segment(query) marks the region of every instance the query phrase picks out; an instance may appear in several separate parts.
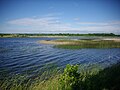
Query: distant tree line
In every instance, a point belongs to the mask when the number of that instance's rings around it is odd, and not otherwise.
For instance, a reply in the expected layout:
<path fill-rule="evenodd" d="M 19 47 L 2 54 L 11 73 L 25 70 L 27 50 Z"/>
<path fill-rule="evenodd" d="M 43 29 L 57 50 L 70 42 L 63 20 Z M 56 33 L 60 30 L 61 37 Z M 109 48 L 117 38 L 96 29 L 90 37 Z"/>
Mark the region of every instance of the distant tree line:
<path fill-rule="evenodd" d="M 10 34 L 0 33 L 0 37 L 27 37 L 34 36 L 32 37 L 36 36 L 40 37 L 38 36 L 120 36 L 120 35 L 116 35 L 112 33 L 92 33 L 86 34 L 82 34 L 76 33 L 78 34 L 65 33 L 51 34 L 39 33 L 41 34 L 25 34 L 27 33 L 23 34 Z"/>

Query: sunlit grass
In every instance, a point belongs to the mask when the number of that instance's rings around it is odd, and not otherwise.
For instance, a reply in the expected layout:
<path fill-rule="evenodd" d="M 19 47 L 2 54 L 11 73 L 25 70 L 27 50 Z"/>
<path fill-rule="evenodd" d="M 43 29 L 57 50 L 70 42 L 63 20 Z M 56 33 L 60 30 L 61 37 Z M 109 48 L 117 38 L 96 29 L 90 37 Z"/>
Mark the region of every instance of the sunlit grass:
<path fill-rule="evenodd" d="M 91 70 L 89 69 L 82 72 L 78 72 L 78 70 L 76 66 L 72 65 L 72 66 L 70 65 L 65 68 L 63 73 L 59 75 L 42 82 L 41 82 L 33 87 L 34 90 L 40 90 L 38 89 L 43 90 L 119 90 L 120 88 L 119 89 L 120 83 L 120 71 L 119 73 L 120 69 L 120 65 L 119 63 L 117 64 L 104 69 L 102 69 L 95 67 L 91 68 Z M 60 80 L 62 79 L 62 84 Z M 75 84 L 75 88 L 74 86 Z"/>
<path fill-rule="evenodd" d="M 120 48 L 120 42 L 115 41 L 111 40 L 103 40 L 99 41 L 87 40 L 79 40 L 75 41 L 73 40 L 69 40 L 69 42 L 73 42 L 73 44 L 66 44 L 60 45 L 56 45 L 54 46 L 58 48 L 71 49 L 76 49 L 89 48 Z M 67 42 L 65 40 L 61 40 L 61 42 Z M 60 43 L 60 40 L 59 41 Z M 68 43 L 68 40 L 67 41 Z"/>
<path fill-rule="evenodd" d="M 44 80 L 36 83 L 31 86 L 31 89 L 34 90 L 59 90 L 60 88 L 59 79 L 59 75 L 57 76 L 52 77 L 47 80 Z"/>

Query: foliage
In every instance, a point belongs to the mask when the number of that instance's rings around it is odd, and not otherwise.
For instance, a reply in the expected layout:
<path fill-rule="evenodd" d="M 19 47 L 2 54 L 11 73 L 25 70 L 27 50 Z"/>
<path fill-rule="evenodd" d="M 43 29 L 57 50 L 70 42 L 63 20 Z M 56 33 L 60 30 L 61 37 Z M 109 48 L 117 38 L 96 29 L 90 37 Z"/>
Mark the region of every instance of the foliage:
<path fill-rule="evenodd" d="M 54 34 L 50 33 L 49 34 L 41 33 L 36 34 L 38 33 L 35 34 L 31 34 L 23 33 L 24 34 L 19 33 L 13 34 L 15 33 L 10 34 L 2 33 L 0 33 L 0 37 L 32 37 L 30 36 L 34 37 L 35 35 L 35 37 L 44 36 L 120 36 L 120 35 L 116 35 L 112 33 L 94 33 L 84 34 L 76 33 L 78 34 L 64 33 L 58 33 Z"/>
<path fill-rule="evenodd" d="M 104 69 L 100 69 L 95 66 L 96 67 L 91 68 L 91 67 L 86 70 L 87 69 L 81 70 L 82 67 L 77 65 L 70 65 L 68 64 L 64 70 L 65 71 L 61 74 L 56 72 L 59 70 L 51 70 L 49 74 L 49 71 L 45 71 L 39 78 L 32 79 L 27 81 L 25 76 L 19 76 L 14 77 L 11 79 L 7 79 L 4 83 L 0 83 L 0 89 L 5 90 L 120 90 L 120 63 L 117 64 L 113 65 L 112 65 Z M 46 80 L 47 75 L 52 75 L 48 77 Z"/>
<path fill-rule="evenodd" d="M 89 70 L 82 72 L 79 73 L 78 71 L 78 67 L 76 64 L 75 66 L 71 65 L 67 65 L 65 69 L 64 68 L 64 72 L 60 78 L 60 80 L 59 80 L 62 87 L 62 90 L 120 90 L 120 65 L 119 63 L 114 65 L 113 65 L 110 67 L 106 68 L 102 70 L 99 69 L 99 70 L 94 69 L 94 68 L 91 70 Z"/>
<path fill-rule="evenodd" d="M 78 88 L 79 87 L 80 87 L 82 81 L 81 81 L 79 77 L 80 77 L 80 73 L 78 73 L 78 65 L 73 66 L 75 65 L 70 65 L 68 64 L 64 70 L 64 73 L 61 75 L 60 80 L 59 80 L 61 84 L 63 89 L 67 90 L 71 90 L 69 89 L 74 90 L 72 89 L 77 90 Z"/>
<path fill-rule="evenodd" d="M 110 67 L 103 69 L 105 70 L 98 71 L 100 72 L 94 75 L 92 75 L 87 78 L 86 77 L 85 84 L 84 83 L 85 87 L 84 90 L 120 90 L 120 63 L 113 65 Z"/>

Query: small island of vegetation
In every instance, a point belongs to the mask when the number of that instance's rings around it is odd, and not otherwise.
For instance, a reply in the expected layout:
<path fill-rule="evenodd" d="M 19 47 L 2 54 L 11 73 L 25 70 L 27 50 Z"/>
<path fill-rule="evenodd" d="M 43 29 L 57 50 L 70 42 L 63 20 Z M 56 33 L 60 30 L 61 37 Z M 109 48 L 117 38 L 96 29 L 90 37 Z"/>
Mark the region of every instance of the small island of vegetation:
<path fill-rule="evenodd" d="M 101 40 L 55 40 L 47 41 L 43 40 L 45 41 L 40 41 L 40 43 L 47 44 L 51 44 L 56 45 L 53 47 L 68 49 L 74 49 L 89 48 L 120 48 L 120 39 L 109 39 L 111 40 L 107 39 L 103 40 L 105 39 Z"/>

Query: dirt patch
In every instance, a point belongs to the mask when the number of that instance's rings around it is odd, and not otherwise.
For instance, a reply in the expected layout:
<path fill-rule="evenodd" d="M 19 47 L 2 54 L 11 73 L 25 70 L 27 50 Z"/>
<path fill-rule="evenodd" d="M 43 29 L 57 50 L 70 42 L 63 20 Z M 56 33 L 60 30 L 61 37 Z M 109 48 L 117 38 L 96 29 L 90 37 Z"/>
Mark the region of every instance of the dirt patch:
<path fill-rule="evenodd" d="M 116 42 L 120 42 L 120 38 L 106 38 L 101 40 L 110 40 L 111 42 L 111 40 Z"/>

